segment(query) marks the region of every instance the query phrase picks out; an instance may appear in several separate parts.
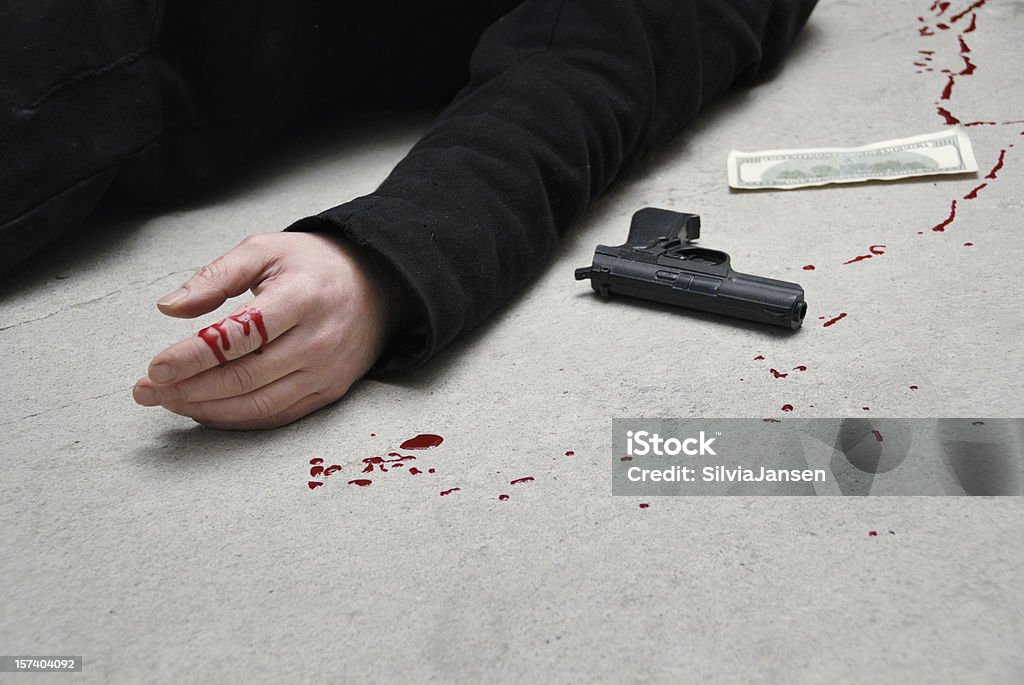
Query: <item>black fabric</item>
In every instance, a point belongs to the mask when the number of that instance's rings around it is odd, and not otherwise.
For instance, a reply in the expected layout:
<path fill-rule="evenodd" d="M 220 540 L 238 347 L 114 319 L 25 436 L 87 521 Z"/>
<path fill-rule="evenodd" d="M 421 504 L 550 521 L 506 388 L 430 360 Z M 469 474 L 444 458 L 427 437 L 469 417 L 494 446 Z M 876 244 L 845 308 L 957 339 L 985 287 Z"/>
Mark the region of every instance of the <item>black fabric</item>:
<path fill-rule="evenodd" d="M 381 360 L 378 371 L 394 371 L 419 364 L 489 315 L 533 277 L 550 258 L 562 233 L 613 180 L 695 117 L 701 107 L 736 81 L 749 80 L 779 62 L 814 7 L 814 0 L 528 0 L 488 29 L 473 54 L 471 81 L 375 192 L 293 225 L 292 230 L 335 231 L 377 253 L 396 270 L 417 302 L 424 325 L 397 340 Z"/>
<path fill-rule="evenodd" d="M 478 324 L 532 278 L 552 255 L 560 235 L 612 181 L 664 142 L 728 86 L 754 77 L 779 62 L 816 3 L 812 0 L 378 0 L 369 4 L 325 1 L 139 0 L 114 3 L 11 0 L 0 9 L 0 273 L 78 225 L 105 193 L 115 192 L 160 201 L 206 186 L 261 149 L 290 120 L 313 109 L 342 112 L 351 100 L 389 102 L 425 94 L 458 94 L 414 148 L 375 192 L 296 223 L 289 230 L 331 231 L 357 242 L 389 265 L 414 298 L 421 320 L 389 348 L 378 369 L 396 370 L 422 363 L 461 333 Z"/>

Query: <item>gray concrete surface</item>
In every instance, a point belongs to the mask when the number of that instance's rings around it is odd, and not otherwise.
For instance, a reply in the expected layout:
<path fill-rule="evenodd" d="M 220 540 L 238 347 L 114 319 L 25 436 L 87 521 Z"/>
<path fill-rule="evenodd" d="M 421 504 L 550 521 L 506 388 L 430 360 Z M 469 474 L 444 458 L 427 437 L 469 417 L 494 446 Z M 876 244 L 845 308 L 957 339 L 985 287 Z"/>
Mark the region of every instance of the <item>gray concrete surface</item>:
<path fill-rule="evenodd" d="M 1022 416 L 1021 194 L 1024 178 L 1024 123 L 1024 101 L 1019 43 L 1024 3 L 992 0 L 977 9 L 976 30 L 966 35 L 976 73 L 959 79 L 945 107 L 964 122 L 997 121 L 968 128 L 983 170 L 977 175 L 788 192 L 730 193 L 724 167 L 727 150 L 858 144 L 941 129 L 936 105 L 947 79 L 940 69 L 962 70 L 957 38 L 971 16 L 931 37 L 918 34 L 931 0 L 823 0 L 797 50 L 776 78 L 724 101 L 586 216 L 542 278 L 487 325 L 423 369 L 392 384 L 363 382 L 343 401 L 297 424 L 271 433 L 220 433 L 130 401 L 130 388 L 152 354 L 203 325 L 163 318 L 153 304 L 195 269 L 251 232 L 278 229 L 295 219 L 372 189 L 415 140 L 425 118 L 390 120 L 278 150 L 215 195 L 158 216 L 108 218 L 4 285 L 0 308 L 2 461 L 0 654 L 82 654 L 82 674 L 32 677 L 43 682 L 673 682 L 1011 683 L 1024 681 L 1021 503 L 1020 498 L 656 498 L 643 510 L 637 499 L 610 496 L 610 418 L 624 416 L 780 416 L 786 402 L 801 416 L 941 416 Z M 601 302 L 571 274 L 589 261 L 595 243 L 621 243 L 632 211 L 647 204 L 701 213 L 706 245 L 730 252 L 738 269 L 803 283 L 811 309 L 805 329 L 791 335 L 621 302 Z M 384 453 L 420 431 L 442 434 L 446 441 L 417 460 L 435 474 L 378 473 L 371 488 L 345 485 L 365 457 Z M 307 488 L 309 459 L 345 467 L 317 490 Z M 973 201 L 962 199 L 995 164 L 1002 149 L 1005 165 Z M 885 255 L 843 266 L 873 243 L 886 245 Z M 808 371 L 774 380 L 767 369 L 799 365 Z M 921 50 L 934 50 L 932 72 L 916 73 Z M 958 198 L 957 218 L 943 233 L 930 230 L 946 217 Z M 827 329 L 818 317 L 849 316 Z M 958 0 L 946 17 L 972 3 Z M 3 683 L 29 679 L 0 673 Z"/>

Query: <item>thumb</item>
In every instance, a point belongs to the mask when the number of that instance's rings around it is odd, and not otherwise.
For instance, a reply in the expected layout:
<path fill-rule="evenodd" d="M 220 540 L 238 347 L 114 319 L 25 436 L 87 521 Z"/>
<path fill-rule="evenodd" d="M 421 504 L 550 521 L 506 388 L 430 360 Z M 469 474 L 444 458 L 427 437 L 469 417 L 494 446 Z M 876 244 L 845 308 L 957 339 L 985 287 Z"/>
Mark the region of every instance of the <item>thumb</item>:
<path fill-rule="evenodd" d="M 256 286 L 269 276 L 269 270 L 274 258 L 262 247 L 258 236 L 248 236 L 235 248 L 203 267 L 177 290 L 160 299 L 157 305 L 161 312 L 167 315 L 182 318 L 193 318 L 214 310 L 229 298 L 237 296 Z"/>

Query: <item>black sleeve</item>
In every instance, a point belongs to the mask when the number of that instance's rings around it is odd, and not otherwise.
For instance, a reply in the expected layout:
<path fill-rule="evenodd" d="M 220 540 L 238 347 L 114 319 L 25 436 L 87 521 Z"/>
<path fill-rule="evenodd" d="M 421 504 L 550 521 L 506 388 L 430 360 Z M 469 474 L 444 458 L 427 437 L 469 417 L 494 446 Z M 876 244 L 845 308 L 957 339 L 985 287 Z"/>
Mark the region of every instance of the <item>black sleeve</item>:
<path fill-rule="evenodd" d="M 812 10 L 816 0 L 528 0 L 484 32 L 471 60 L 471 80 L 375 192 L 294 224 L 289 230 L 336 231 L 384 259 L 402 280 L 418 305 L 422 324 L 399 337 L 382 359 L 377 371 L 392 371 L 417 365 L 480 322 L 537 274 L 553 253 L 560 235 L 615 178 L 695 117 L 702 105 L 737 81 L 750 79 L 779 61 Z"/>

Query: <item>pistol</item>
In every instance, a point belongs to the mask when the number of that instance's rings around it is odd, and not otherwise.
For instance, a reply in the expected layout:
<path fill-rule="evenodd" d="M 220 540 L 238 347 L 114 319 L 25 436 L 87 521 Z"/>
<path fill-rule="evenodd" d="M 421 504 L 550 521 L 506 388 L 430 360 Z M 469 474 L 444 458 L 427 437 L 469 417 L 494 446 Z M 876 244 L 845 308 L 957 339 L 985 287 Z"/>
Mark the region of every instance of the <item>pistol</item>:
<path fill-rule="evenodd" d="M 626 244 L 616 247 L 597 245 L 591 266 L 575 269 L 575 280 L 590 279 L 592 287 L 603 297 L 613 294 L 626 295 L 678 306 L 720 314 L 795 330 L 801 326 L 807 310 L 803 288 L 798 284 L 736 272 L 731 268 L 729 254 L 692 245 L 700 236 L 700 215 L 648 207 L 639 210 L 633 215 Z"/>

